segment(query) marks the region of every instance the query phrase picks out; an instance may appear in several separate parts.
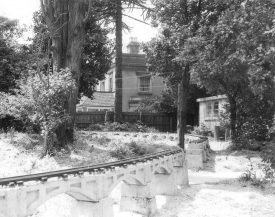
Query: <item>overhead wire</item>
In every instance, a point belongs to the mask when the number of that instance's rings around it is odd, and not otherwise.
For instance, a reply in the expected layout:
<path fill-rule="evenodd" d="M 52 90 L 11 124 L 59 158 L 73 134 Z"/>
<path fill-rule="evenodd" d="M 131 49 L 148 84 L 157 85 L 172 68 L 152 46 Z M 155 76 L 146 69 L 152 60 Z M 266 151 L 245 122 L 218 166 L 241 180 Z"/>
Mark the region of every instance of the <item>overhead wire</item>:
<path fill-rule="evenodd" d="M 150 24 L 138 19 L 131 16 L 123 13 L 123 15 L 130 18 L 134 20 L 142 23 L 150 26 Z"/>
<path fill-rule="evenodd" d="M 121 14 L 123 15 L 130 18 L 131 19 L 136 20 L 134 21 L 140 22 L 147 25 L 151 25 L 148 23 L 146 23 L 146 22 L 139 19 L 123 13 Z M 142 8 L 138 8 L 141 9 L 153 11 L 153 9 L 146 6 L 138 3 L 137 5 L 141 7 Z M 119 6 L 117 3 L 113 2 L 110 3 L 117 6 Z M 121 8 L 124 9 L 126 8 Z"/>

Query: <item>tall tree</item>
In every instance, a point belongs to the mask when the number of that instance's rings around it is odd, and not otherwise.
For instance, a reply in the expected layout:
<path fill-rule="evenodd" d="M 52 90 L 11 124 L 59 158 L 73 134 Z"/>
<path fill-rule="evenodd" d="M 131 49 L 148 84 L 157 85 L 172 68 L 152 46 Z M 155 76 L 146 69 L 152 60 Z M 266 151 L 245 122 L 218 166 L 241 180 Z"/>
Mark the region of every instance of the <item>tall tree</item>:
<path fill-rule="evenodd" d="M 0 16 L 0 93 L 15 94 L 16 90 L 15 90 L 18 86 L 18 80 L 26 75 L 28 71 L 31 67 L 32 51 L 28 46 L 23 45 L 19 45 L 15 40 L 20 37 L 23 30 L 16 24 L 18 24 L 16 20 L 11 20 L 8 18 Z M 6 130 L 11 127 L 15 128 L 17 130 L 24 130 L 29 127 L 28 123 L 17 120 L 16 117 L 6 114 L 0 113 L 0 128 Z M 0 104 L 5 102 L 3 100 Z"/>
<path fill-rule="evenodd" d="M 18 36 L 20 31 L 18 27 L 17 22 L 16 20 L 11 20 L 5 17 L 0 17 L 0 91 L 3 92 L 10 92 L 16 85 L 16 81 L 20 76 L 20 71 L 16 70 L 16 63 L 17 65 L 16 59 L 18 59 L 20 53 L 17 48 L 19 48 L 19 47 L 15 45 L 15 40 L 16 36 Z"/>
<path fill-rule="evenodd" d="M 212 6 L 220 2 L 210 2 L 198 0 L 197 1 L 189 0 L 177 0 L 173 1 L 165 0 L 155 0 L 152 1 L 155 8 L 152 14 L 154 24 L 162 28 L 161 36 L 151 42 L 145 47 L 145 51 L 147 54 L 152 71 L 162 76 L 166 77 L 174 83 L 178 85 L 178 101 L 177 106 L 179 146 L 184 149 L 184 135 L 186 124 L 187 101 L 190 87 L 190 71 L 196 60 L 189 57 L 188 52 L 192 52 L 188 42 L 190 39 L 196 35 L 201 21 L 202 15 L 208 7 Z"/>
<path fill-rule="evenodd" d="M 87 21 L 87 15 L 89 11 L 93 12 L 97 11 L 98 20 L 107 18 L 112 21 L 116 20 L 121 24 L 122 6 L 120 6 L 120 2 L 126 3 L 128 5 L 141 5 L 142 0 L 137 1 L 135 0 L 125 0 L 121 1 L 115 0 L 109 1 L 77 0 L 41 0 L 41 8 L 47 24 L 52 42 L 51 44 L 51 48 L 53 59 L 53 64 L 58 71 L 62 68 L 69 68 L 72 72 L 74 78 L 76 82 L 76 90 L 69 98 L 65 106 L 66 111 L 70 114 L 72 121 L 62 124 L 56 132 L 58 140 L 60 141 L 61 145 L 65 145 L 69 141 L 73 140 L 73 128 L 75 115 L 77 96 L 79 91 L 79 87 L 81 66 L 81 59 L 85 33 L 85 29 L 84 25 Z M 120 50 L 122 46 L 122 43 L 116 46 L 118 54 L 121 54 Z M 121 64 L 122 58 L 118 57 L 116 64 Z M 119 34 L 120 27 L 118 26 L 117 33 Z M 121 86 L 116 88 L 121 90 Z M 122 112 L 120 108 L 118 112 Z M 99 5 L 99 8 L 94 6 Z"/>
<path fill-rule="evenodd" d="M 115 41 L 116 39 L 115 48 L 115 71 L 116 69 L 115 78 L 116 89 L 115 92 L 115 102 L 114 117 L 114 121 L 118 122 L 122 121 L 122 100 L 123 96 L 122 95 L 123 91 L 122 90 L 123 86 L 122 73 L 122 47 L 123 45 L 122 30 L 129 27 L 123 22 L 123 12 L 127 9 L 132 9 L 136 6 L 138 6 L 146 13 L 146 17 L 149 16 L 149 12 L 151 12 L 151 9 L 145 6 L 146 0 L 107 0 L 103 1 L 94 1 L 91 6 L 92 10 L 93 10 L 99 15 L 97 19 L 102 20 L 107 24 L 113 24 L 115 28 Z"/>
<path fill-rule="evenodd" d="M 113 50 L 113 42 L 107 37 L 110 32 L 109 28 L 105 28 L 97 22 L 96 14 L 90 12 L 87 16 L 87 21 L 84 26 L 85 30 L 85 34 L 82 54 L 81 63 L 81 69 L 79 85 L 79 96 L 84 95 L 88 97 L 92 97 L 94 91 L 98 81 L 104 79 L 106 71 L 107 72 L 111 64 L 111 57 Z M 45 19 L 41 11 L 35 12 L 33 17 L 34 23 L 34 29 L 35 35 L 33 39 L 32 48 L 36 53 L 40 59 L 49 59 L 49 44 L 51 41 L 49 30 L 46 24 Z"/>
<path fill-rule="evenodd" d="M 114 121 L 121 121 L 122 119 L 122 101 L 123 97 L 122 92 L 123 94 L 122 87 L 123 89 L 122 78 L 122 45 L 123 47 L 122 40 L 123 40 L 122 35 L 122 24 L 123 26 L 122 19 L 122 1 L 120 0 L 116 0 L 115 2 L 116 4 L 115 9 L 116 7 L 115 22 L 115 31 L 116 39 L 115 68 L 116 72 L 115 81 L 116 87 L 115 96 L 114 117 Z"/>
<path fill-rule="evenodd" d="M 81 59 L 85 34 L 84 25 L 88 6 L 85 0 L 55 0 L 51 1 L 45 0 L 41 0 L 41 8 L 47 24 L 52 42 L 51 44 L 51 48 L 53 59 L 53 67 L 58 71 L 63 68 L 69 68 L 71 71 L 76 83 L 76 89 L 70 96 L 65 104 L 65 110 L 71 117 L 70 121 L 60 124 L 56 131 L 57 138 L 61 146 L 65 146 L 68 142 L 73 141 L 74 119 L 75 119 L 76 105 L 78 93 L 81 67 Z"/>
<path fill-rule="evenodd" d="M 238 117 L 243 119 L 250 113 L 248 107 L 252 107 L 257 104 L 256 101 L 261 101 L 265 106 L 267 113 L 271 113 L 268 110 L 274 106 L 273 97 L 270 92 L 274 91 L 274 48 L 275 44 L 273 36 L 267 32 L 271 29 L 274 18 L 275 4 L 272 0 L 240 1 L 236 0 L 231 2 L 231 7 L 227 7 L 225 11 L 215 20 L 208 17 L 211 13 L 215 13 L 215 9 L 213 8 L 203 15 L 206 17 L 200 26 L 199 34 L 190 41 L 190 46 L 193 46 L 194 51 L 193 56 L 200 60 L 195 65 L 193 72 L 194 77 L 198 78 L 198 81 L 212 93 L 219 93 L 226 94 L 229 100 L 230 120 L 230 124 L 233 140 L 237 137 L 237 129 L 241 127 L 237 123 Z M 258 114 L 264 113 L 264 110 Z M 250 98 L 250 103 L 247 103 Z"/>

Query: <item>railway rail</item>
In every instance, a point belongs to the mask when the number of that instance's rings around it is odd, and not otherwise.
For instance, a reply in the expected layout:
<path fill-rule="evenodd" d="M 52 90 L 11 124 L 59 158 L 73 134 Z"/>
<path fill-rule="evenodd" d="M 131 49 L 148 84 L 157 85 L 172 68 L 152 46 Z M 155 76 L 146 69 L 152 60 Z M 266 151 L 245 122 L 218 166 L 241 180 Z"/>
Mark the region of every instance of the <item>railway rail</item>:
<path fill-rule="evenodd" d="M 163 151 L 132 158 L 128 158 L 123 160 L 100 164 L 84 166 L 80 167 L 67 169 L 59 170 L 48 172 L 39 173 L 27 175 L 17 176 L 12 177 L 0 178 L 0 188 L 7 187 L 15 187 L 16 185 L 21 186 L 26 182 L 37 181 L 45 182 L 51 178 L 61 178 L 66 179 L 70 175 L 77 175 L 82 176 L 85 172 L 92 173 L 104 173 L 105 171 L 114 169 L 117 167 L 126 167 L 129 165 L 138 164 L 136 163 L 144 162 L 175 154 L 179 153 L 184 151 L 179 147 L 174 150 Z"/>

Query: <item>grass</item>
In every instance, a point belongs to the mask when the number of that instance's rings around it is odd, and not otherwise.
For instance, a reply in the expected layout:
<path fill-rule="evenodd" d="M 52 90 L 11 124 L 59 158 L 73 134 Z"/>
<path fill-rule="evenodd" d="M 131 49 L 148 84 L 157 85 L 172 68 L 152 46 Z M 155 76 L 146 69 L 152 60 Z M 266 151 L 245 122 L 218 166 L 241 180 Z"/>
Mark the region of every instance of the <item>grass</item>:
<path fill-rule="evenodd" d="M 115 161 L 126 158 L 129 158 L 155 152 L 171 149 L 176 145 L 175 141 L 170 141 L 168 134 L 166 135 L 167 139 L 161 139 L 164 134 L 158 133 L 151 134 L 149 133 L 121 133 L 116 132 L 108 133 L 97 133 L 89 131 L 76 131 L 74 143 L 68 145 L 68 149 L 61 149 L 53 155 L 47 156 L 40 160 L 40 154 L 42 150 L 43 139 L 40 135 L 19 133 L 12 130 L 8 132 L 0 134 L 0 157 L 1 161 L 0 170 L 0 177 L 14 176 L 55 170 L 81 166 Z"/>

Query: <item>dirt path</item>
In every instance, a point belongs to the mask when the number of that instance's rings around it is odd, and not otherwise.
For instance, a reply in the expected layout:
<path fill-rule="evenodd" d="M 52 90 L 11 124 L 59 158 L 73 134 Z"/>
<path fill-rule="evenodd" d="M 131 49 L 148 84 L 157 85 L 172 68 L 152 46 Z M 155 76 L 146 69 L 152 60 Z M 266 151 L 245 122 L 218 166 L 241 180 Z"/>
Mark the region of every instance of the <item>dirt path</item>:
<path fill-rule="evenodd" d="M 190 184 L 189 188 L 183 189 L 179 191 L 179 195 L 174 197 L 165 197 L 161 198 L 163 206 L 161 208 L 155 216 L 156 217 L 275 217 L 275 188 L 258 189 L 238 181 L 238 177 L 245 171 L 250 162 L 248 156 L 254 163 L 261 162 L 256 152 L 235 152 L 229 153 L 222 151 L 229 145 L 225 143 L 210 142 L 210 147 L 217 151 L 212 153 L 211 158 L 207 163 L 203 171 L 189 171 L 189 180 Z"/>
<path fill-rule="evenodd" d="M 192 185 L 187 189 L 181 191 L 179 196 L 175 197 L 166 197 L 166 203 L 155 216 L 162 217 L 234 217 L 275 217 L 275 194 L 263 194 L 263 193 L 251 188 L 243 188 L 236 184 L 230 184 L 204 185 L 206 184 Z"/>

